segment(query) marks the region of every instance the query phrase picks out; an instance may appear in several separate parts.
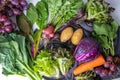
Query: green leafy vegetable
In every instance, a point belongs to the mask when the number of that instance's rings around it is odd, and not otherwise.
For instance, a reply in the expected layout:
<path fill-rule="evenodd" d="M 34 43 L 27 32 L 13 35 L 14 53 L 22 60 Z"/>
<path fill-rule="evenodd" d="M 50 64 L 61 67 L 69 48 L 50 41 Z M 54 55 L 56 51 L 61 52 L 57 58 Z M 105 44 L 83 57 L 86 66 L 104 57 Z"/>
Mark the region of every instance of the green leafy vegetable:
<path fill-rule="evenodd" d="M 93 70 L 89 71 L 88 71 L 84 73 L 80 74 L 74 78 L 77 80 L 89 80 L 87 79 L 92 80 L 94 79 L 92 78 L 96 76 Z"/>
<path fill-rule="evenodd" d="M 77 11 L 82 7 L 83 7 L 83 1 L 81 0 L 41 0 L 41 1 L 37 3 L 36 7 L 39 12 L 40 15 L 39 18 L 40 21 L 38 22 L 42 24 L 46 23 L 45 25 L 42 25 L 46 27 L 48 25 L 50 25 L 56 28 L 57 29 L 62 26 L 62 24 L 66 22 L 70 19 L 75 17 L 77 15 Z M 39 26 L 41 26 L 40 24 Z M 47 23 L 46 22 L 47 20 Z"/>
<path fill-rule="evenodd" d="M 33 80 L 41 80 L 41 76 L 36 73 L 32 70 L 33 62 L 31 55 L 30 47 L 30 43 L 25 41 L 25 37 L 14 33 L 10 33 L 12 34 L 7 34 L 3 36 L 4 35 L 0 35 L 1 40 L 0 41 L 0 56 L 1 62 L 3 69 L 3 73 L 4 75 L 15 74 L 26 76 L 26 75 L 29 76 L 30 79 Z"/>
<path fill-rule="evenodd" d="M 108 55 L 110 52 L 110 55 L 114 56 L 114 42 L 113 42 L 116 37 L 117 33 L 116 35 L 118 28 L 118 23 L 117 22 L 113 20 L 113 21 L 108 24 L 106 23 L 101 23 L 95 22 L 94 25 L 94 29 L 95 33 L 93 33 L 93 36 L 100 42 L 102 47 L 105 54 Z"/>
<path fill-rule="evenodd" d="M 58 65 L 56 61 L 57 60 L 51 59 L 50 55 L 51 53 L 45 50 L 42 50 L 40 54 L 38 55 L 36 59 L 34 68 L 37 73 L 38 71 L 40 75 L 50 77 L 54 77 L 59 78 L 60 75 Z"/>
<path fill-rule="evenodd" d="M 69 70 L 70 66 L 71 68 L 72 63 L 71 59 L 65 58 L 57 58 L 57 61 L 59 65 L 60 70 L 62 74 L 62 75 L 66 75 Z"/>
<path fill-rule="evenodd" d="M 51 53 L 51 51 L 45 50 L 41 50 L 41 52 L 36 58 L 34 69 L 36 72 L 38 71 L 40 75 L 44 76 L 51 77 L 59 78 L 60 77 L 60 73 L 65 76 L 70 68 L 73 62 L 71 58 L 66 58 L 68 57 L 61 55 L 65 53 L 65 52 L 57 54 L 57 51 L 56 54 Z M 53 55 L 57 55 L 60 57 L 55 56 L 51 56 Z"/>
<path fill-rule="evenodd" d="M 32 3 L 30 3 L 29 6 L 29 8 L 26 13 L 27 18 L 29 19 L 32 24 L 32 25 L 36 22 L 38 18 L 38 14 L 36 9 Z"/>
<path fill-rule="evenodd" d="M 28 40 L 30 40 L 32 44 L 34 41 L 32 36 L 33 34 L 32 25 L 31 24 L 27 17 L 23 14 L 21 16 L 17 16 L 17 23 L 18 27 L 20 30 L 21 34 L 22 34 L 28 38 Z"/>
<path fill-rule="evenodd" d="M 108 14 L 109 10 L 109 6 L 108 3 L 107 3 L 103 0 L 88 0 L 87 5 L 86 3 L 86 8 L 87 20 L 92 20 L 100 22 L 106 22 L 107 21 L 109 17 L 109 12 Z"/>

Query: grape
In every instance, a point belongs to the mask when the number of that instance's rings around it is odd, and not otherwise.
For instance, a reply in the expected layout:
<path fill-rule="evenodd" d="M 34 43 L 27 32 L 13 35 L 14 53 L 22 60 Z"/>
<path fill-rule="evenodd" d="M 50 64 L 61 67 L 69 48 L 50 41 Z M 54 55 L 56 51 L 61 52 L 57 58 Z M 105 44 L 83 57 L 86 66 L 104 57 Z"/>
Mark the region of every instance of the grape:
<path fill-rule="evenodd" d="M 21 0 L 20 3 L 23 7 L 24 6 L 28 4 L 27 3 L 25 0 Z"/>
<path fill-rule="evenodd" d="M 8 11 L 7 9 L 7 15 L 9 16 L 13 16 L 13 12 L 10 8 Z"/>
<path fill-rule="evenodd" d="M 111 76 L 113 75 L 113 71 L 109 71 L 108 75 Z"/>
<path fill-rule="evenodd" d="M 1 5 L 2 4 L 5 4 L 7 2 L 4 0 L 0 0 Z"/>
<path fill-rule="evenodd" d="M 0 29 L 0 33 L 5 34 L 5 33 L 4 29 Z"/>
<path fill-rule="evenodd" d="M 15 8 L 13 9 L 13 13 L 17 15 L 21 15 L 22 13 L 19 9 Z"/>
<path fill-rule="evenodd" d="M 3 22 L 7 20 L 7 17 L 4 15 L 2 15 L 0 19 L 1 22 Z"/>
<path fill-rule="evenodd" d="M 108 71 L 109 70 L 105 69 L 103 70 L 102 70 L 101 74 L 103 77 L 108 75 Z"/>
<path fill-rule="evenodd" d="M 112 62 L 113 60 L 114 59 L 110 56 L 109 56 L 105 59 L 109 62 Z"/>
<path fill-rule="evenodd" d="M 4 26 L 10 25 L 11 23 L 11 21 L 10 20 L 6 20 L 4 23 Z"/>
<path fill-rule="evenodd" d="M 12 25 L 7 25 L 9 26 L 5 26 L 5 31 L 9 33 L 10 32 L 12 32 L 12 28 L 13 30 Z"/>
<path fill-rule="evenodd" d="M 117 67 L 115 64 L 111 64 L 110 66 L 110 70 L 113 71 L 114 71 L 118 68 Z"/>
<path fill-rule="evenodd" d="M 98 68 L 95 69 L 95 73 L 98 74 L 100 74 L 102 70 L 99 66 Z"/>
<path fill-rule="evenodd" d="M 14 5 L 19 5 L 19 0 L 10 0 L 11 4 Z"/>
<path fill-rule="evenodd" d="M 28 5 L 24 5 L 26 6 L 23 6 L 23 10 L 27 10 L 29 8 Z"/>
<path fill-rule="evenodd" d="M 110 66 L 110 62 L 105 62 L 104 66 L 105 68 L 109 68 Z"/>

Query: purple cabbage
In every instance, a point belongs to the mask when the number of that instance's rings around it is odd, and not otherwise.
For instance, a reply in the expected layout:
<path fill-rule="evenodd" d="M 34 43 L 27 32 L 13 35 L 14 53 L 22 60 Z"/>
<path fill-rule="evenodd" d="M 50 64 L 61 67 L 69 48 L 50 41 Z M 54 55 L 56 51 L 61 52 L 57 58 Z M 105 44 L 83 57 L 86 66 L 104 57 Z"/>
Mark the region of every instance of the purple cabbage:
<path fill-rule="evenodd" d="M 85 38 L 81 40 L 77 46 L 74 52 L 74 56 L 76 60 L 80 63 L 82 63 L 90 61 L 96 58 L 99 54 L 98 49 L 99 45 L 97 41 L 92 38 Z"/>

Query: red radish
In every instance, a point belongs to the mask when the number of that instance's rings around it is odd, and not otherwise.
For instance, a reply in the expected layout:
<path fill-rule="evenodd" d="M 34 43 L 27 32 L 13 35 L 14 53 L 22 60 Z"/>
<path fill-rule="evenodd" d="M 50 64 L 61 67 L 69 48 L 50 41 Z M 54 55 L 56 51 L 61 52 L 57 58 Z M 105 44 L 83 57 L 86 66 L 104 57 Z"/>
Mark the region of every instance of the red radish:
<path fill-rule="evenodd" d="M 51 38 L 52 37 L 54 37 L 54 29 L 55 31 L 54 27 L 50 26 L 49 26 L 41 32 L 43 32 L 43 34 L 44 34 Z"/>

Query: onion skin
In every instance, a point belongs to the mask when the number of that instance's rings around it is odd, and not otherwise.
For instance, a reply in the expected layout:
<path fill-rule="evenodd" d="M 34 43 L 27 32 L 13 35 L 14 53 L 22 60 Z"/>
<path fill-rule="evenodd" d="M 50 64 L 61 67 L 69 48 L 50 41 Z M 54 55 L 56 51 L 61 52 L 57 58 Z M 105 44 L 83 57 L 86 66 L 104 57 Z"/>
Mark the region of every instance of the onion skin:
<path fill-rule="evenodd" d="M 99 46 L 97 41 L 92 38 L 85 38 L 81 40 L 77 46 L 74 52 L 74 56 L 77 62 L 78 61 L 80 63 L 82 63 L 90 61 L 96 58 L 96 56 L 97 58 L 99 54 L 98 47 Z"/>

